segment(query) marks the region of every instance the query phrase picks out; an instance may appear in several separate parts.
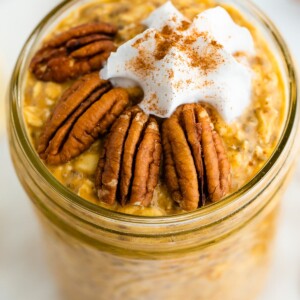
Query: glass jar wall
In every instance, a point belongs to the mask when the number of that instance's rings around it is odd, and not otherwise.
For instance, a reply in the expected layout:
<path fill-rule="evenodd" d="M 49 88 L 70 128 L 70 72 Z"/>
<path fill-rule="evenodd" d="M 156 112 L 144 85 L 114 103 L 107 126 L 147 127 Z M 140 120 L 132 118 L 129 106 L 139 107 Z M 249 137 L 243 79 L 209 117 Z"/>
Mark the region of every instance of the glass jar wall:
<path fill-rule="evenodd" d="M 242 11 L 264 34 L 280 64 L 287 91 L 287 111 L 283 133 L 278 145 L 273 155 L 260 172 L 243 188 L 219 202 L 190 213 L 165 217 L 144 217 L 127 215 L 105 209 L 83 200 L 58 182 L 39 159 L 27 135 L 22 110 L 22 94 L 29 60 L 44 35 L 64 16 L 77 6 L 88 1 L 65 1 L 47 16 L 39 25 L 30 37 L 20 55 L 12 79 L 8 99 L 9 118 L 8 125 L 12 158 L 19 178 L 34 206 L 44 233 L 47 251 L 60 288 L 65 299 L 192 299 L 220 299 L 227 300 L 254 299 L 264 282 L 271 257 L 274 237 L 281 197 L 292 173 L 298 147 L 296 137 L 299 126 L 299 103 L 293 62 L 285 45 L 277 31 L 267 18 L 247 1 L 228 1 Z"/>

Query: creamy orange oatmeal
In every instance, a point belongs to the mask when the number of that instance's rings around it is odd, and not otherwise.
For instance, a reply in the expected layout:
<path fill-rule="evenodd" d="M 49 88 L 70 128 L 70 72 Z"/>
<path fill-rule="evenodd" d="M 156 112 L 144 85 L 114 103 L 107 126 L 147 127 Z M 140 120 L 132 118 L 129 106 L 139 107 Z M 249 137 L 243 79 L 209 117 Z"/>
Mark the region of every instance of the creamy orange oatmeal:
<path fill-rule="evenodd" d="M 21 182 L 33 204 L 45 237 L 46 247 L 62 299 L 165 300 L 254 300 L 265 281 L 272 252 L 280 201 L 292 173 L 298 147 L 299 121 L 299 102 L 293 64 L 288 50 L 272 23 L 247 1 L 173 1 L 175 7 L 162 1 L 120 0 L 70 0 L 65 2 L 43 19 L 24 47 L 16 65 L 9 93 L 8 129 L 12 159 Z M 124 86 L 135 76 L 141 88 Z M 162 92 L 166 86 L 172 87 L 164 98 Z M 216 89 L 224 83 L 225 94 Z M 157 76 L 160 66 L 166 77 Z M 171 11 L 176 17 L 165 20 Z M 215 92 L 210 99 L 206 97 L 211 90 Z M 122 85 L 117 77 L 122 70 Z M 248 14 L 251 25 L 241 13 Z M 183 74 L 181 83 L 175 81 Z M 141 48 L 145 44 L 155 47 Z M 152 99 L 150 91 L 156 90 Z M 202 60 L 198 65 L 199 52 Z"/>
<path fill-rule="evenodd" d="M 250 61 L 250 66 L 253 71 L 251 104 L 237 120 L 230 124 L 225 122 L 215 109 L 209 106 L 207 109 L 215 129 L 223 140 L 231 171 L 231 183 L 230 192 L 236 191 L 254 177 L 270 157 L 278 141 L 281 131 L 283 121 L 285 105 L 285 92 L 279 68 L 276 61 L 259 31 L 255 28 L 236 10 L 230 6 L 224 6 L 236 23 L 249 29 L 254 40 L 255 46 L 255 54 Z M 127 204 L 122 206 L 117 202 L 106 204 L 99 200 L 95 184 L 95 175 L 105 136 L 101 136 L 83 153 L 66 163 L 58 165 L 46 164 L 57 179 L 75 193 L 87 200 L 107 208 L 130 214 L 157 216 L 176 214 L 184 211 L 172 198 L 161 175 L 155 190 L 149 207 Z M 164 1 L 125 1 L 101 4 L 96 1 L 81 7 L 62 20 L 53 31 L 45 40 L 60 32 L 81 24 L 93 21 L 107 22 L 117 27 L 118 31 L 114 41 L 118 47 L 146 29 L 141 23 L 154 9 L 164 3 Z M 29 134 L 36 149 L 46 122 L 63 93 L 74 82 L 69 80 L 65 83 L 46 82 L 38 80 L 29 71 L 24 94 L 24 114 Z M 216 1 L 173 1 L 174 5 L 178 8 L 183 15 L 190 19 L 206 9 L 217 6 Z M 130 103 L 138 103 L 143 97 L 142 91 L 137 88 L 127 89 Z M 239 58 L 239 53 L 235 54 L 237 61 Z"/>

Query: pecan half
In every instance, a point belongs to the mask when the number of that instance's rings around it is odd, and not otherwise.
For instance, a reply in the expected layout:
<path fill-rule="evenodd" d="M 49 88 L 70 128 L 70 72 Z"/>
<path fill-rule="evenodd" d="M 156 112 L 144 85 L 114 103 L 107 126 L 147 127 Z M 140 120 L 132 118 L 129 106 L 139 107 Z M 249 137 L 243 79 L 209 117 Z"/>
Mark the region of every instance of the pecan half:
<path fill-rule="evenodd" d="M 37 78 L 44 81 L 48 81 L 63 82 L 69 79 L 74 79 L 80 76 L 96 70 L 99 70 L 107 59 L 112 51 L 115 51 L 116 48 L 112 40 L 118 29 L 114 25 L 103 23 L 88 23 L 70 29 L 61 33 L 44 43 L 43 47 L 36 53 L 31 62 L 30 69 Z"/>
<path fill-rule="evenodd" d="M 189 211 L 195 209 L 199 206 L 204 205 L 206 198 L 214 202 L 219 200 L 229 192 L 230 184 L 230 166 L 223 143 L 217 132 L 213 129 L 213 125 L 207 112 L 200 104 L 189 104 L 179 107 L 173 115 L 163 123 L 162 130 L 162 136 L 164 155 L 164 170 L 166 183 L 173 199 L 184 209 Z"/>
<path fill-rule="evenodd" d="M 37 150 L 41 158 L 50 164 L 59 164 L 64 163 L 77 156 L 90 147 L 90 146 L 100 135 L 105 133 L 129 103 L 128 95 L 125 89 L 117 88 L 111 89 L 110 82 L 100 79 L 98 73 L 92 73 L 84 76 L 75 82 L 70 88 L 65 91 L 47 122 L 40 138 Z"/>
<path fill-rule="evenodd" d="M 105 142 L 104 148 L 101 154 L 98 167 L 96 174 L 96 187 L 98 191 L 99 199 L 109 204 L 113 204 L 118 199 L 122 205 L 128 203 L 148 206 L 151 202 L 154 190 L 158 182 L 161 156 L 161 143 L 159 127 L 155 119 L 147 115 L 136 106 L 124 112 L 113 125 L 109 134 Z"/>

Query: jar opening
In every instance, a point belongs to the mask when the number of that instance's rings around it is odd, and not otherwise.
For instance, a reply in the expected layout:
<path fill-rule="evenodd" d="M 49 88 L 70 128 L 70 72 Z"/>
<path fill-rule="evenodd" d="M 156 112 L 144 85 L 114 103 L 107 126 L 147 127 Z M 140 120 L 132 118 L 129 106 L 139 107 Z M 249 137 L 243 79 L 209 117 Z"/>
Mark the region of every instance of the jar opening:
<path fill-rule="evenodd" d="M 295 130 L 294 125 L 299 117 L 299 105 L 297 99 L 297 93 L 296 78 L 293 61 L 285 43 L 276 28 L 266 16 L 258 9 L 254 5 L 247 1 L 237 1 L 236 5 L 243 10 L 247 11 L 250 16 L 255 17 L 268 32 L 269 36 L 277 46 L 280 58 L 283 62 L 287 80 L 286 88 L 288 92 L 286 120 L 279 140 L 274 152 L 259 172 L 246 184 L 241 188 L 218 202 L 207 205 L 198 210 L 177 215 L 158 217 L 136 216 L 110 210 L 96 205 L 83 199 L 71 191 L 57 180 L 54 177 L 40 159 L 28 138 L 22 113 L 22 86 L 25 80 L 24 72 L 31 48 L 36 46 L 38 41 L 49 24 L 56 19 L 61 12 L 65 12 L 76 4 L 81 4 L 85 2 L 75 0 L 63 2 L 52 11 L 48 15 L 36 28 L 26 43 L 20 55 L 15 67 L 11 82 L 10 90 L 11 96 L 10 111 L 13 122 L 12 126 L 20 146 L 36 172 L 40 175 L 41 179 L 51 185 L 54 190 L 63 198 L 72 205 L 76 205 L 87 211 L 103 217 L 119 220 L 126 222 L 143 224 L 146 222 L 152 226 L 182 222 L 194 219 L 205 218 L 238 201 L 252 190 L 274 167 L 285 150 L 288 143 L 294 138 Z"/>

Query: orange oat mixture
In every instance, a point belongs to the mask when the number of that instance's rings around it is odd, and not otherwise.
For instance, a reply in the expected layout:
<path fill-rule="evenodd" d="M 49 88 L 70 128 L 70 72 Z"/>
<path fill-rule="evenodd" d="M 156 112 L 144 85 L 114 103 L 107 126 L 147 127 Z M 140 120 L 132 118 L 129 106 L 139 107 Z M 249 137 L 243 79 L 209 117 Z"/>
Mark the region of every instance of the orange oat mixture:
<path fill-rule="evenodd" d="M 235 22 L 249 29 L 255 41 L 256 55 L 250 62 L 254 75 L 253 80 L 252 101 L 251 105 L 240 118 L 230 125 L 225 123 L 214 110 L 209 109 L 211 118 L 216 131 L 224 141 L 227 155 L 231 168 L 231 187 L 230 192 L 236 191 L 249 181 L 262 167 L 271 155 L 278 141 L 284 117 L 285 99 L 285 92 L 279 68 L 266 42 L 262 37 L 257 29 L 250 25 L 239 12 L 230 7 L 225 7 Z M 100 138 L 93 142 L 89 148 L 77 157 L 66 163 L 58 165 L 47 164 L 50 170 L 59 181 L 84 199 L 103 206 L 126 213 L 155 216 L 179 213 L 183 211 L 171 197 L 162 178 L 160 177 L 149 207 L 145 207 L 129 204 L 122 206 L 116 202 L 109 205 L 99 201 L 95 184 L 95 174 L 104 140 Z M 123 1 L 121 6 L 119 2 L 102 4 L 95 1 L 74 11 L 57 25 L 55 32 L 65 30 L 77 25 L 93 21 L 109 22 L 119 29 L 115 39 L 117 46 L 130 39 L 145 29 L 140 23 L 153 10 L 165 1 L 145 2 L 141 1 L 133 4 L 129 1 Z M 29 134 L 35 147 L 38 147 L 39 140 L 49 116 L 53 113 L 53 109 L 65 90 L 74 82 L 70 80 L 65 83 L 44 82 L 36 79 L 29 71 L 24 93 L 24 114 Z M 206 9 L 217 5 L 214 1 L 179 1 L 172 1 L 176 7 L 187 17 L 191 19 L 197 14 Z M 143 93 L 138 89 L 128 90 L 130 104 L 140 101 Z M 49 38 L 55 33 L 50 33 Z"/>

